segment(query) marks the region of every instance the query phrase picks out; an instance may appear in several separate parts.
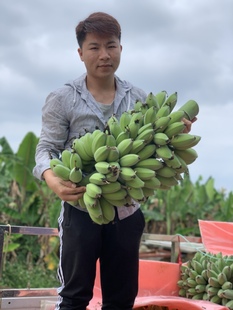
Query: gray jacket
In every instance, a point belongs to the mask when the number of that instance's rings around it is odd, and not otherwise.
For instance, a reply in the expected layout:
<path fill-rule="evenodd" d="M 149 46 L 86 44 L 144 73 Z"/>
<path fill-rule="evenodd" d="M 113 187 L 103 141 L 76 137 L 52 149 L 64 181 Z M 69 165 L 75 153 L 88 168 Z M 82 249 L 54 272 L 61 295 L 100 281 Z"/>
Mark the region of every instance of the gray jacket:
<path fill-rule="evenodd" d="M 86 130 L 92 132 L 98 127 L 103 130 L 106 124 L 102 111 L 89 91 L 87 90 L 85 81 L 86 73 L 80 77 L 49 94 L 42 109 L 42 129 L 38 145 L 36 151 L 36 165 L 33 170 L 34 176 L 42 181 L 42 175 L 44 171 L 50 168 L 50 153 L 58 157 L 63 150 L 71 147 L 71 141 L 76 137 L 85 134 Z M 114 101 L 114 114 L 118 119 L 124 111 L 132 109 L 135 102 L 138 99 L 145 101 L 146 97 L 146 93 L 142 90 L 132 85 L 128 82 L 122 80 L 115 76 L 116 82 L 116 93 Z M 139 207 L 138 203 L 131 207 L 119 207 L 118 212 L 119 218 L 122 219 L 134 213 Z"/>

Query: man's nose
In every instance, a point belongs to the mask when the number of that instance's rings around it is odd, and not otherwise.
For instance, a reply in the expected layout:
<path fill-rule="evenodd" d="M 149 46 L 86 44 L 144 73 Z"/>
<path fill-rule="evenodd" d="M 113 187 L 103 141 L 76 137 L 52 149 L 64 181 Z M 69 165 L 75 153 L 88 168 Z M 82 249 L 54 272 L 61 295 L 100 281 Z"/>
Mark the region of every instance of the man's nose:
<path fill-rule="evenodd" d="M 101 48 L 100 51 L 100 58 L 103 59 L 108 59 L 110 57 L 107 49 L 105 48 Z"/>

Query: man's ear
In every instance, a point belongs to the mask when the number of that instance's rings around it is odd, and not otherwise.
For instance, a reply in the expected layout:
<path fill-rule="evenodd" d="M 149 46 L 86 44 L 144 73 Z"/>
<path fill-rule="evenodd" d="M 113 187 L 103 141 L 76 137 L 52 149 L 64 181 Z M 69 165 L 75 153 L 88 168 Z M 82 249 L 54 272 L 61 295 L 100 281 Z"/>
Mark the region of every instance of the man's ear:
<path fill-rule="evenodd" d="M 82 50 L 83 49 L 79 48 L 77 50 L 80 57 L 81 61 L 83 61 L 82 55 L 84 54 L 82 54 Z"/>

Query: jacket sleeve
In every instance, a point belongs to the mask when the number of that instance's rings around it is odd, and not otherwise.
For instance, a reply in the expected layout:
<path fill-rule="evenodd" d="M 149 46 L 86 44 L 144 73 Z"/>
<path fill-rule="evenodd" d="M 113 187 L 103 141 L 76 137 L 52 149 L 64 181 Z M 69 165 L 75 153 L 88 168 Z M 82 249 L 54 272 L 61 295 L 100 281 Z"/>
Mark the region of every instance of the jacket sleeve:
<path fill-rule="evenodd" d="M 50 93 L 47 98 L 42 110 L 42 128 L 40 137 L 38 145 L 37 145 L 35 158 L 36 164 L 33 170 L 34 176 L 42 181 L 42 175 L 44 171 L 50 168 L 50 159 L 53 157 L 58 157 L 64 148 L 67 140 L 69 128 L 69 123 L 67 119 L 65 110 L 64 109 L 64 104 L 61 104 L 59 97 L 56 93 Z"/>

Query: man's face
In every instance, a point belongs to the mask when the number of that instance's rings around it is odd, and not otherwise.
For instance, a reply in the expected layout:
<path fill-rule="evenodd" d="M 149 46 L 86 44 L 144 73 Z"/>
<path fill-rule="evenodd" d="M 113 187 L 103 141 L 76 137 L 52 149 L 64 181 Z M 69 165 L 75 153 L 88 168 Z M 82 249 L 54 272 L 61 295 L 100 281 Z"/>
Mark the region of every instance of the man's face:
<path fill-rule="evenodd" d="M 88 75 L 94 77 L 99 78 L 103 78 L 108 77 L 113 75 L 119 66 L 122 47 L 118 38 L 114 36 L 110 37 L 101 36 L 93 33 L 88 33 L 85 40 L 83 43 L 82 48 L 79 48 L 78 51 L 80 58 L 84 63 L 86 67 Z"/>

